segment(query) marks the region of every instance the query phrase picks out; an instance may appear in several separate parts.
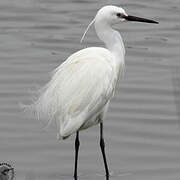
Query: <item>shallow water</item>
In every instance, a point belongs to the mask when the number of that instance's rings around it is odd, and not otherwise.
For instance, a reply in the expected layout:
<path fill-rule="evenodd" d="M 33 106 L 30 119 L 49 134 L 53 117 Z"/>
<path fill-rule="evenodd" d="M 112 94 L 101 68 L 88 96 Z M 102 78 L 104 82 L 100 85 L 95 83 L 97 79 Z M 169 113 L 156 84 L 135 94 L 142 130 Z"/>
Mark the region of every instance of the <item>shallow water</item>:
<path fill-rule="evenodd" d="M 180 64 L 179 57 L 180 38 L 179 34 L 180 26 L 180 0 L 158 0 L 145 1 L 141 0 L 134 1 L 130 0 L 124 1 L 105 1 L 73 0 L 69 1 L 61 0 L 0 0 L 0 102 L 0 161 L 12 164 L 15 169 L 17 180 L 54 180 L 61 179 L 67 180 L 72 179 L 74 160 L 74 136 L 70 137 L 67 141 L 60 142 L 56 141 L 56 133 L 52 130 L 46 132 L 42 129 L 42 125 L 31 115 L 22 113 L 19 106 L 20 102 L 29 103 L 31 98 L 29 91 L 34 90 L 38 86 L 44 85 L 49 79 L 49 73 L 62 62 L 72 53 L 84 47 L 102 45 L 95 35 L 93 27 L 88 33 L 83 44 L 78 43 L 87 25 L 100 7 L 106 4 L 122 5 L 129 14 L 155 19 L 161 23 L 159 25 L 132 23 L 124 23 L 117 26 L 123 37 L 126 48 L 126 70 L 125 77 L 121 82 L 111 103 L 105 123 L 105 134 L 107 158 L 111 174 L 110 179 L 136 180 L 174 180 L 180 178 L 180 88 Z M 99 127 L 97 126 L 80 133 L 81 144 L 79 162 L 79 180 L 105 180 L 103 163 L 99 145 Z"/>

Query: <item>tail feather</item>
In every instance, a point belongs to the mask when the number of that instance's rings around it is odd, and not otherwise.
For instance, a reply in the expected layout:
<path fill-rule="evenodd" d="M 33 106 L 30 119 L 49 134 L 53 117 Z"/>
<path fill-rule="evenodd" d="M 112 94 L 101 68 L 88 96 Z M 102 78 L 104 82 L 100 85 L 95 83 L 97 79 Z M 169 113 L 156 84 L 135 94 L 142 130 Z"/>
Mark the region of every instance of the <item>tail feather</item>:
<path fill-rule="evenodd" d="M 78 130 L 79 130 L 83 123 L 83 118 L 72 118 L 74 119 L 70 119 L 66 125 L 64 127 L 61 123 L 60 132 L 61 137 L 66 139 L 66 137 L 67 137 L 74 133 Z"/>

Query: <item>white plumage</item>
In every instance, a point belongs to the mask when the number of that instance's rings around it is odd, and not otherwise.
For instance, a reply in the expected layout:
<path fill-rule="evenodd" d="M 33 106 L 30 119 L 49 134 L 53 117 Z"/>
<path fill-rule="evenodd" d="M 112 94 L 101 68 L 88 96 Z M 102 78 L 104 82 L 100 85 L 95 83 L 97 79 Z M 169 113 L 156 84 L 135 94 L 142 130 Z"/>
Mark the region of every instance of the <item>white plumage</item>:
<path fill-rule="evenodd" d="M 123 71 L 124 63 L 124 46 L 120 34 L 111 28 L 112 24 L 113 24 L 123 20 L 117 17 L 116 12 L 125 14 L 125 11 L 121 8 L 113 6 L 107 6 L 98 11 L 94 20 L 96 32 L 99 37 L 106 45 L 108 49 L 97 47 L 92 47 L 81 50 L 73 54 L 54 71 L 52 78 L 48 84 L 43 88 L 38 99 L 35 103 L 35 106 L 39 117 L 43 119 L 49 119 L 49 124 L 54 120 L 56 121 L 58 132 L 58 137 L 64 139 L 79 130 L 85 129 L 102 121 L 110 100 L 114 93 L 119 73 Z"/>
<path fill-rule="evenodd" d="M 123 21 L 136 21 L 152 23 L 158 23 L 155 21 L 151 20 L 128 15 L 126 13 L 122 8 L 114 6 L 105 6 L 99 10 L 96 16 L 88 27 L 83 36 L 83 39 L 89 27 L 94 23 L 97 35 L 101 41 L 103 41 L 107 48 L 95 47 L 87 48 L 79 51 L 73 54 L 54 71 L 52 78 L 48 84 L 40 91 L 40 96 L 34 104 L 39 117 L 43 119 L 49 119 L 49 125 L 53 120 L 56 121 L 58 132 L 58 137 L 64 139 L 76 132 L 75 145 L 75 159 L 74 178 L 77 180 L 77 170 L 79 146 L 80 145 L 79 136 L 79 131 L 100 123 L 100 146 L 103 157 L 107 180 L 109 177 L 109 172 L 105 152 L 105 145 L 103 135 L 103 119 L 108 107 L 109 102 L 113 95 L 115 90 L 118 78 L 121 77 L 124 71 L 124 62 L 125 48 L 121 36 L 118 31 L 114 30 L 112 27 L 113 25 Z"/>
<path fill-rule="evenodd" d="M 36 107 L 39 113 L 44 115 L 48 117 L 51 121 L 55 119 L 58 125 L 58 130 L 59 136 L 64 138 L 67 137 L 78 130 L 86 129 L 87 128 L 98 123 L 102 119 L 96 118 L 99 114 L 103 115 L 110 98 L 112 97 L 117 80 L 118 76 L 118 72 L 116 72 L 116 67 L 112 60 L 115 58 L 111 52 L 104 48 L 96 47 L 91 47 L 79 51 L 72 55 L 63 63 L 56 69 L 54 73 L 50 82 L 44 88 L 40 97 L 36 103 Z"/>
<path fill-rule="evenodd" d="M 55 70 L 51 80 L 42 90 L 39 97 L 35 103 L 36 110 L 40 118 L 44 119 L 45 118 L 49 119 L 49 124 L 54 120 L 57 122 L 58 136 L 63 139 L 80 130 L 85 129 L 102 121 L 110 100 L 114 93 L 118 77 L 124 72 L 124 62 L 125 48 L 121 36 L 118 31 L 114 30 L 112 27 L 113 25 L 126 20 L 133 21 L 139 21 L 153 23 L 158 23 L 154 21 L 127 15 L 123 8 L 112 6 L 105 6 L 99 10 L 96 16 L 90 25 L 94 24 L 97 35 L 105 44 L 107 48 L 95 47 L 87 48 L 79 51 L 73 54 Z"/>

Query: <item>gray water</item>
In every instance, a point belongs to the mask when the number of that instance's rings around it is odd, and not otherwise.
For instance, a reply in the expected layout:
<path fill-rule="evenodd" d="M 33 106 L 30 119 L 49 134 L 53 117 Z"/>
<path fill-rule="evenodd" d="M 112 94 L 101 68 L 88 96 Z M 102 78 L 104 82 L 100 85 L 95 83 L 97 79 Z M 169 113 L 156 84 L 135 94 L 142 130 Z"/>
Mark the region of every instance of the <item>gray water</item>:
<path fill-rule="evenodd" d="M 110 180 L 180 180 L 180 58 L 180 15 L 180 0 L 147 0 L 126 0 L 98 1 L 90 0 L 0 0 L 0 162 L 9 162 L 15 169 L 17 180 L 72 180 L 74 161 L 74 135 L 65 141 L 57 141 L 55 130 L 44 131 L 42 124 L 29 114 L 23 113 L 19 106 L 20 102 L 29 103 L 31 99 L 31 91 L 49 81 L 49 73 L 67 58 L 71 53 L 88 46 L 103 46 L 95 35 L 93 27 L 88 33 L 83 44 L 78 43 L 85 29 L 99 8 L 106 4 L 122 5 L 129 14 L 155 19 L 161 23 L 159 25 L 135 23 L 124 23 L 117 26 L 123 37 L 126 48 L 126 72 L 117 89 L 116 94 L 111 103 L 104 125 L 107 157 L 111 175 Z M 78 172 L 80 180 L 103 180 L 105 172 L 99 145 L 99 127 L 96 126 L 80 133 L 81 141 Z"/>

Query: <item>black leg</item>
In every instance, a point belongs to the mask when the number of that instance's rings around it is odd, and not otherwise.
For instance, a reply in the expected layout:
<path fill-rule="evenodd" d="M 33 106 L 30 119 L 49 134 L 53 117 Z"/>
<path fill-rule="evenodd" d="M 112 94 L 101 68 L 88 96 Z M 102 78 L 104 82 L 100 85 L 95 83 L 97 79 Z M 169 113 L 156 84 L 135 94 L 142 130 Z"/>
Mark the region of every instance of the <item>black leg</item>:
<path fill-rule="evenodd" d="M 75 162 L 74 175 L 74 179 L 77 180 L 77 171 L 78 157 L 78 153 L 80 144 L 79 137 L 79 133 L 77 130 L 76 134 L 75 145 Z"/>
<path fill-rule="evenodd" d="M 101 121 L 100 126 L 100 145 L 103 157 L 104 163 L 106 173 L 106 177 L 108 180 L 109 176 L 109 172 L 107 163 L 106 159 L 105 150 L 105 145 L 103 135 L 103 124 Z"/>

